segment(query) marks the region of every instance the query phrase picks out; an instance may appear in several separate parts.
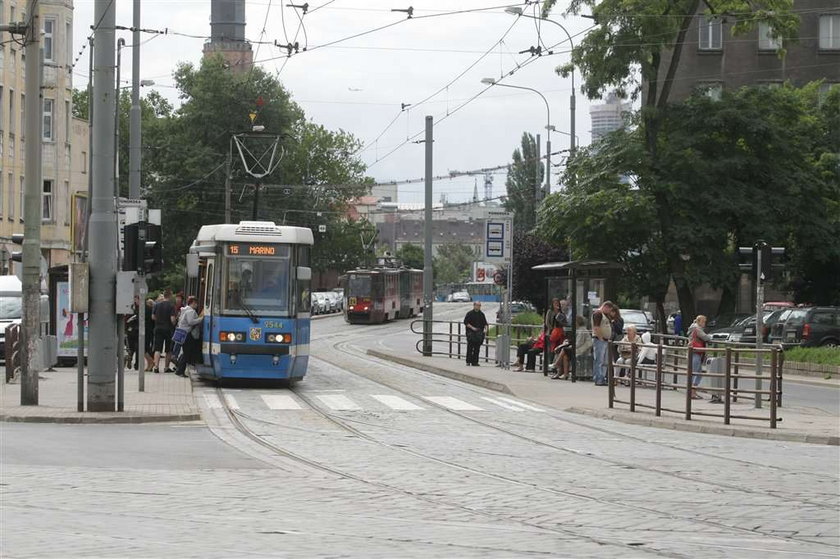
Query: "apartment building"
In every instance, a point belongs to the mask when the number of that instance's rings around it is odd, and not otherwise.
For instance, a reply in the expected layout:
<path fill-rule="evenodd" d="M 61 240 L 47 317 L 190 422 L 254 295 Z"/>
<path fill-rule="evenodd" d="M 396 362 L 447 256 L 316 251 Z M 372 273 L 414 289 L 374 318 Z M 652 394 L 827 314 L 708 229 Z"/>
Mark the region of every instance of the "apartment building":
<path fill-rule="evenodd" d="M 74 254 L 71 237 L 73 197 L 87 193 L 88 140 L 89 136 L 87 122 L 72 117 L 73 49 L 73 4 L 71 0 L 40 0 L 37 5 L 39 11 L 44 62 L 43 79 L 42 137 L 37 139 L 42 145 L 42 205 L 41 209 L 42 237 L 42 269 L 72 262 Z M 25 128 L 24 116 L 27 102 L 24 85 L 27 62 L 20 38 L 5 33 L 0 40 L 0 273 L 15 273 L 21 264 L 10 262 L 10 252 L 21 249 L 10 242 L 13 233 L 23 233 L 23 207 L 25 156 Z M 0 0 L 0 23 L 26 21 L 26 0 Z"/>

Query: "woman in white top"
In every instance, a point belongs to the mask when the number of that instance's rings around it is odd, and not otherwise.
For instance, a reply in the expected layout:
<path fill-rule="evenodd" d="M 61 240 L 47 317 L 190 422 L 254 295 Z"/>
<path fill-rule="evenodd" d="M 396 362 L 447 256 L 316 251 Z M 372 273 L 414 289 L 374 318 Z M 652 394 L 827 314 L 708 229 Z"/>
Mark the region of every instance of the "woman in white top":
<path fill-rule="evenodd" d="M 197 311 L 198 303 L 196 297 L 190 295 L 187 300 L 187 305 L 180 310 L 177 328 L 188 331 L 183 346 L 183 348 L 177 362 L 176 375 L 186 377 L 185 369 L 188 363 L 195 363 L 199 361 L 200 357 L 200 325 L 203 320 L 203 311 L 200 315 Z"/>

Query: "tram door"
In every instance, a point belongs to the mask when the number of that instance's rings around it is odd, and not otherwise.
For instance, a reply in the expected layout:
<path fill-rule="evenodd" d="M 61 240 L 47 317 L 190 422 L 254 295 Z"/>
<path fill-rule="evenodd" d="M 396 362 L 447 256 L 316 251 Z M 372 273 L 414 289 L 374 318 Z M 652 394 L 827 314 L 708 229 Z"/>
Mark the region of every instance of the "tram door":
<path fill-rule="evenodd" d="M 202 333 L 203 347 L 202 352 L 207 360 L 205 365 L 213 369 L 213 358 L 212 343 L 213 339 L 214 305 L 213 305 L 215 286 L 215 263 L 213 259 L 207 259 L 204 266 L 201 267 L 201 285 L 203 289 L 201 296 L 201 303 L 205 314 L 205 318 L 203 322 Z"/>

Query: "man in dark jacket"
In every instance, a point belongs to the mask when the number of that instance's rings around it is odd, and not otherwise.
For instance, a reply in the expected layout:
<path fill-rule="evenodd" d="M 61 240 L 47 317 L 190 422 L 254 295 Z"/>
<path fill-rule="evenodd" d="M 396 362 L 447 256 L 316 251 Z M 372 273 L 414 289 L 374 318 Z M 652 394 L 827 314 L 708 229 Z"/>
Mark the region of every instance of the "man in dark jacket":
<path fill-rule="evenodd" d="M 466 314 L 464 321 L 467 331 L 467 345 L 466 364 L 475 366 L 479 365 L 478 361 L 480 348 L 483 342 L 488 329 L 488 322 L 485 315 L 481 310 L 481 303 L 477 301 L 473 305 L 473 309 Z"/>

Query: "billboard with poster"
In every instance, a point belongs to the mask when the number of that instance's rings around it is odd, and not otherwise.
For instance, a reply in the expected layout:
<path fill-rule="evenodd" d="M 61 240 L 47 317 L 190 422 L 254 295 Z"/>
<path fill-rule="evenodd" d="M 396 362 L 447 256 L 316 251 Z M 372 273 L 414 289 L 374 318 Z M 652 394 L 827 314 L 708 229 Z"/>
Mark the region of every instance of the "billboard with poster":
<path fill-rule="evenodd" d="M 495 264 L 483 262 L 473 262 L 473 269 L 472 280 L 474 283 L 487 284 L 494 284 L 494 275 L 500 268 Z"/>
<path fill-rule="evenodd" d="M 70 312 L 70 307 L 69 284 L 67 281 L 60 281 L 56 283 L 56 291 L 57 295 L 55 299 L 56 333 L 58 345 L 58 357 L 77 357 L 78 339 L 77 326 L 77 314 Z M 88 340 L 88 325 L 86 320 L 84 324 L 85 334 L 85 339 Z M 85 344 L 85 355 L 87 355 L 88 344 Z"/>

